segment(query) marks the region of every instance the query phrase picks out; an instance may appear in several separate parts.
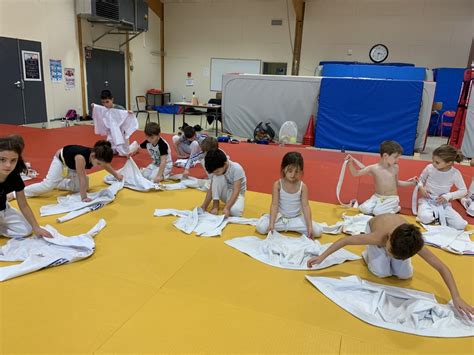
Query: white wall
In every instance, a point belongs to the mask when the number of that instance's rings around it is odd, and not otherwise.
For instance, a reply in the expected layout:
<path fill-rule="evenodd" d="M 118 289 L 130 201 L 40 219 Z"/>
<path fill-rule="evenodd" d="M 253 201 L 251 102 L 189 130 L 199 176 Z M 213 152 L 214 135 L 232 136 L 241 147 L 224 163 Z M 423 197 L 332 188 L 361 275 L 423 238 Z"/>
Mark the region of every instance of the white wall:
<path fill-rule="evenodd" d="M 42 59 L 48 119 L 62 117 L 70 107 L 82 113 L 82 104 L 78 39 L 74 0 L 0 0 L 0 36 L 38 41 L 42 43 Z M 159 18 L 149 9 L 149 31 L 141 35 L 130 42 L 130 50 L 132 54 L 134 69 L 131 73 L 131 94 L 133 107 L 135 103 L 135 96 L 144 94 L 148 88 L 160 86 L 160 57 L 154 56 L 150 52 L 159 49 L 160 28 Z M 76 74 L 76 89 L 65 91 L 64 79 L 60 84 L 52 84 L 50 80 L 49 67 L 49 59 L 62 59 L 62 68 L 69 67 L 75 68 Z M 97 38 L 103 31 L 104 25 L 93 25 L 82 19 L 84 45 L 92 45 L 92 38 Z M 95 44 L 96 48 L 118 50 L 120 43 L 124 42 L 124 36 L 115 35 L 104 37 Z"/>
<path fill-rule="evenodd" d="M 375 43 L 385 43 L 389 49 L 389 61 L 410 63 L 431 68 L 440 67 L 464 67 L 467 63 L 474 27 L 474 0 L 306 0 L 306 6 L 300 70 L 300 75 L 313 75 L 316 65 L 322 60 L 342 60 L 368 62 L 368 51 Z M 292 52 L 288 31 L 287 0 L 165 0 L 165 87 L 171 92 L 174 100 L 179 100 L 184 94 L 188 99 L 194 90 L 199 98 L 206 100 L 215 94 L 209 91 L 209 78 L 203 75 L 204 68 L 209 68 L 210 57 L 261 59 L 265 61 L 288 62 L 288 72 L 291 72 Z M 294 40 L 295 21 L 292 0 L 289 0 L 291 40 Z M 186 72 L 192 72 L 196 85 L 192 88 L 185 86 Z M 270 26 L 271 19 L 283 19 L 283 26 Z M 347 55 L 348 49 L 352 50 L 352 56 Z"/>

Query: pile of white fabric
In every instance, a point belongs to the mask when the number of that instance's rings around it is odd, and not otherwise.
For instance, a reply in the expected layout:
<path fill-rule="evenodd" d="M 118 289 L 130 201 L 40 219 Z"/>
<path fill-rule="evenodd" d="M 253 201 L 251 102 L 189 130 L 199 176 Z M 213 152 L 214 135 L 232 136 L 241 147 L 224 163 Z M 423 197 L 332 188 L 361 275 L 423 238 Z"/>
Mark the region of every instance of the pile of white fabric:
<path fill-rule="evenodd" d="M 82 201 L 79 193 L 58 197 L 58 203 L 50 205 L 42 206 L 40 209 L 41 216 L 45 216 L 66 213 L 66 215 L 57 219 L 58 222 L 64 222 L 101 208 L 110 203 L 115 199 L 116 195 L 124 186 L 124 181 L 114 183 L 110 186 L 95 193 L 88 194 L 88 197 L 92 199 L 92 201 L 86 202 Z"/>
<path fill-rule="evenodd" d="M 118 172 L 123 175 L 123 179 L 124 187 L 134 190 L 138 191 L 145 192 L 152 190 L 162 190 L 159 184 L 157 184 L 145 178 L 142 174 L 140 170 L 133 159 L 129 158 L 125 164 Z M 111 184 L 119 182 L 113 175 L 109 174 L 104 177 L 104 183 Z"/>
<path fill-rule="evenodd" d="M 195 233 L 197 235 L 203 237 L 211 237 L 220 236 L 222 231 L 227 225 L 229 223 L 239 224 L 256 225 L 257 219 L 253 218 L 231 217 L 225 218 L 225 215 L 216 215 L 203 211 L 201 208 L 197 207 L 191 211 L 187 210 L 165 209 L 155 209 L 154 216 L 159 217 L 172 215 L 174 216 L 178 216 L 179 218 L 173 222 L 173 225 L 180 230 L 187 234 Z"/>
<path fill-rule="evenodd" d="M 66 237 L 62 235 L 54 228 L 48 225 L 43 227 L 53 235 L 53 238 L 34 237 L 11 239 L 4 245 L 0 249 L 0 261 L 22 261 L 22 263 L 10 266 L 0 267 L 0 281 L 4 281 L 10 279 L 49 267 L 57 266 L 87 258 L 93 254 L 95 249 L 95 243 L 93 237 L 101 231 L 106 225 L 105 220 L 100 219 L 98 223 L 90 230 L 84 234 L 70 237 Z"/>
<path fill-rule="evenodd" d="M 423 233 L 423 237 L 427 245 L 428 244 L 434 246 L 455 254 L 470 255 L 474 255 L 474 242 L 470 238 L 470 234 L 474 233 L 474 231 L 461 231 L 447 226 L 423 225 L 423 226 L 427 231 Z"/>
<path fill-rule="evenodd" d="M 334 225 L 328 226 L 323 223 L 323 233 L 330 234 L 338 234 L 343 233 L 351 235 L 356 235 L 366 233 L 368 221 L 374 217 L 372 216 L 362 214 L 358 214 L 354 216 L 348 216 L 343 213 L 343 220 L 338 222 Z"/>
<path fill-rule="evenodd" d="M 276 232 L 270 232 L 264 240 L 254 236 L 241 237 L 232 239 L 225 242 L 228 245 L 264 263 L 276 267 L 297 270 L 312 270 L 306 266 L 309 258 L 322 254 L 331 244 L 326 244 L 322 245 L 317 241 L 311 240 L 305 236 L 297 237 L 288 237 Z M 321 264 L 314 265 L 312 269 L 321 269 L 350 260 L 357 260 L 362 258 L 344 249 L 340 249 L 326 258 Z"/>
<path fill-rule="evenodd" d="M 339 306 L 360 319 L 372 325 L 401 332 L 434 337 L 465 337 L 474 335 L 474 322 L 460 316 L 456 311 L 452 303 L 444 304 L 439 304 L 433 294 L 419 291 L 374 283 L 363 280 L 356 276 L 343 277 L 339 279 L 323 277 L 317 277 L 305 276 L 309 281 L 327 297 Z"/>

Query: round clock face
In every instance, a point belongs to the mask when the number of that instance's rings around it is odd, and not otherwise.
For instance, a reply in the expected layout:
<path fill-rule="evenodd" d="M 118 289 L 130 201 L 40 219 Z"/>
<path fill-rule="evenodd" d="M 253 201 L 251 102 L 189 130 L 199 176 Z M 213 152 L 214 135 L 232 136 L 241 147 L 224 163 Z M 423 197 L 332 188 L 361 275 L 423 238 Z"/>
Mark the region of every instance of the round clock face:
<path fill-rule="evenodd" d="M 373 46 L 369 52 L 369 56 L 371 60 L 375 63 L 380 63 L 386 60 L 388 56 L 389 52 L 387 47 L 385 45 L 381 44 L 377 44 Z"/>

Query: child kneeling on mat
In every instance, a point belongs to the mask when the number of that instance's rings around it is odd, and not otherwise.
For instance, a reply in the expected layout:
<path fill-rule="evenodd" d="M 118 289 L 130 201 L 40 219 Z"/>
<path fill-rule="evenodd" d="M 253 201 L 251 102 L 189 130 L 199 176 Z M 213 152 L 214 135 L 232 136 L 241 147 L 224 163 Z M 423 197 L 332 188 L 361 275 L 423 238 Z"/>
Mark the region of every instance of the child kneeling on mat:
<path fill-rule="evenodd" d="M 359 210 L 364 214 L 368 215 L 372 214 L 376 216 L 385 213 L 398 213 L 400 210 L 399 202 L 400 202 L 397 189 L 398 186 L 412 186 L 417 184 L 416 179 L 405 181 L 398 180 L 398 160 L 403 152 L 403 148 L 395 141 L 383 141 L 380 146 L 380 152 L 381 160 L 376 164 L 370 165 L 357 171 L 353 164 L 353 157 L 349 155 L 345 158 L 349 160 L 349 168 L 353 176 L 358 176 L 369 175 L 373 176 L 375 184 L 375 194 L 359 206 Z"/>
<path fill-rule="evenodd" d="M 424 246 L 424 240 L 418 227 L 412 224 L 406 223 L 405 219 L 398 215 L 388 214 L 372 217 L 367 226 L 367 234 L 344 237 L 336 241 L 325 251 L 320 255 L 308 260 L 307 265 L 310 269 L 314 264 L 319 264 L 334 252 L 348 245 L 368 245 L 362 255 L 369 269 L 375 276 L 382 278 L 394 275 L 400 279 L 410 279 L 413 274 L 413 268 L 411 262 L 411 257 L 417 254 L 430 265 L 439 272 L 450 292 L 454 306 L 459 313 L 471 319 L 474 314 L 474 308 L 463 300 L 459 293 L 453 276 L 450 270 L 440 259 Z"/>
<path fill-rule="evenodd" d="M 95 166 L 101 167 L 111 174 L 118 180 L 122 180 L 123 176 L 112 168 L 110 164 L 113 158 L 113 153 L 111 143 L 104 140 L 100 140 L 95 143 L 94 147 L 91 148 L 78 145 L 67 145 L 57 151 L 54 156 L 46 177 L 42 182 L 30 185 L 25 188 L 25 196 L 30 197 L 39 196 L 51 191 L 55 188 L 75 192 L 80 192 L 81 199 L 85 202 L 92 201 L 87 195 L 87 191 L 89 187 L 88 178 L 86 174 L 86 169 L 90 169 Z"/>
<path fill-rule="evenodd" d="M 25 186 L 20 174 L 27 169 L 22 157 L 23 143 L 23 139 L 18 136 L 0 137 L 0 235 L 13 238 L 20 238 L 28 236 L 33 232 L 36 236 L 45 237 L 53 237 L 50 233 L 40 227 L 35 218 L 25 196 L 24 190 Z M 18 204 L 21 214 L 7 203 L 7 194 L 15 191 Z"/>
<path fill-rule="evenodd" d="M 241 165 L 229 160 L 223 151 L 218 149 L 209 151 L 206 155 L 205 160 L 205 168 L 210 175 L 211 183 L 210 188 L 207 193 L 201 208 L 206 211 L 212 200 L 212 205 L 211 214 L 217 214 L 219 207 L 219 201 L 223 201 L 225 205 L 222 213 L 227 217 L 232 216 L 242 216 L 244 208 L 244 197 L 246 190 L 246 178 L 245 173 Z"/>
<path fill-rule="evenodd" d="M 145 125 L 144 132 L 146 139 L 140 146 L 143 149 L 147 149 L 153 162 L 141 171 L 145 178 L 156 183 L 160 183 L 163 180 L 167 179 L 169 176 L 173 167 L 173 162 L 171 156 L 171 151 L 168 143 L 161 136 L 161 129 L 158 123 L 151 122 Z"/>
<path fill-rule="evenodd" d="M 274 183 L 272 193 L 272 202 L 270 210 L 270 214 L 263 215 L 258 221 L 256 227 L 257 231 L 262 234 L 266 234 L 273 231 L 294 231 L 305 235 L 310 238 L 318 237 L 322 234 L 322 229 L 316 222 L 312 221 L 311 209 L 308 200 L 308 188 L 301 180 L 303 172 L 304 163 L 302 155 L 297 152 L 288 152 L 283 158 L 281 165 L 281 178 Z"/>

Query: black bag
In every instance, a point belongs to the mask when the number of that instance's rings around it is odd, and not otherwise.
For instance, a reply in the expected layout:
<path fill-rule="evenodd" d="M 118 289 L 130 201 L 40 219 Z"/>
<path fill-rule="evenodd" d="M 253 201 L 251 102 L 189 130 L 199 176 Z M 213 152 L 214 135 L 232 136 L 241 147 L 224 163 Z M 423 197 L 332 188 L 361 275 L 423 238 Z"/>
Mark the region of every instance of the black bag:
<path fill-rule="evenodd" d="M 263 141 L 272 142 L 275 137 L 275 132 L 271 126 L 270 127 L 270 122 L 265 123 L 261 122 L 255 127 L 254 132 L 254 140 L 258 142 L 259 141 Z"/>

